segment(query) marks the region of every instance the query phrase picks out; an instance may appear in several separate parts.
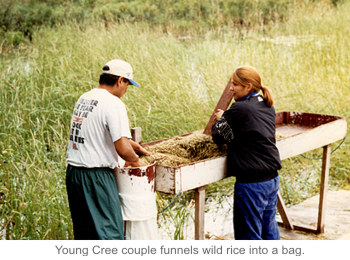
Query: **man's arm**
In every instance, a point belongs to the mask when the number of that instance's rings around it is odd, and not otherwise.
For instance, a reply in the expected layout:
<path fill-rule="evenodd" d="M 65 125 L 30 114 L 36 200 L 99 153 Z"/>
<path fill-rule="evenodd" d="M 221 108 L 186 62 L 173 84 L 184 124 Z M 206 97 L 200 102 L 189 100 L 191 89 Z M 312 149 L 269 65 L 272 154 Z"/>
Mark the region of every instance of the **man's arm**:
<path fill-rule="evenodd" d="M 127 166 L 138 167 L 140 167 L 139 158 L 139 157 L 135 152 L 128 138 L 126 137 L 122 137 L 113 143 L 117 152 L 119 156 L 127 162 Z"/>

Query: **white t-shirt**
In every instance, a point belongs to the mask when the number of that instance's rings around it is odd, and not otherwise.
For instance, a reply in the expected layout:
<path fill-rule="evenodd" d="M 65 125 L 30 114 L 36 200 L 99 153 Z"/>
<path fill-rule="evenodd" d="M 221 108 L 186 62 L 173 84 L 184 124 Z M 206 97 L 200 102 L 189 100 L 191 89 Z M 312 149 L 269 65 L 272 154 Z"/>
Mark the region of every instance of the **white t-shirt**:
<path fill-rule="evenodd" d="M 70 138 L 67 150 L 67 162 L 74 166 L 91 168 L 96 167 L 108 167 L 113 169 L 118 166 L 118 155 L 113 143 L 123 137 L 131 138 L 129 123 L 125 106 L 121 100 L 104 89 L 98 89 L 96 88 L 84 94 L 80 97 L 75 105 L 71 122 Z"/>

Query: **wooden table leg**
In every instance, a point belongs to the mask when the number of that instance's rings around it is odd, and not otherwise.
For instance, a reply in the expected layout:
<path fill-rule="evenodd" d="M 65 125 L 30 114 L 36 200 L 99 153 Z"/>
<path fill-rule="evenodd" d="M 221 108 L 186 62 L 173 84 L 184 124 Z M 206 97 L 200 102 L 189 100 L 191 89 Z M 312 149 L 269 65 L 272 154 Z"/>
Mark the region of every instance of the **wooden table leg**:
<path fill-rule="evenodd" d="M 278 201 L 277 202 L 277 207 L 278 211 L 281 216 L 283 224 L 284 227 L 291 230 L 294 229 L 294 228 L 286 212 L 286 208 L 283 200 L 281 196 L 279 191 L 278 190 L 277 197 Z"/>
<path fill-rule="evenodd" d="M 328 145 L 323 147 L 323 158 L 322 163 L 321 182 L 320 191 L 319 206 L 318 217 L 317 228 L 317 232 L 319 233 L 324 233 L 325 221 L 326 202 L 326 198 L 328 189 L 328 179 L 329 175 L 330 159 L 331 147 L 332 146 Z"/>
<path fill-rule="evenodd" d="M 204 222 L 205 202 L 205 186 L 201 186 L 203 187 L 196 188 L 195 191 L 195 240 L 204 240 Z"/>
<path fill-rule="evenodd" d="M 283 224 L 286 228 L 291 229 L 297 230 L 305 232 L 311 232 L 317 234 L 324 232 L 325 224 L 326 201 L 326 197 L 328 189 L 328 182 L 330 162 L 331 147 L 332 146 L 328 145 L 323 147 L 323 156 L 322 167 L 321 178 L 320 191 L 319 204 L 318 215 L 317 228 L 315 229 L 300 226 L 296 225 L 292 225 L 285 211 L 285 207 L 283 203 L 282 199 L 278 193 L 278 203 L 277 207 L 282 218 Z"/>

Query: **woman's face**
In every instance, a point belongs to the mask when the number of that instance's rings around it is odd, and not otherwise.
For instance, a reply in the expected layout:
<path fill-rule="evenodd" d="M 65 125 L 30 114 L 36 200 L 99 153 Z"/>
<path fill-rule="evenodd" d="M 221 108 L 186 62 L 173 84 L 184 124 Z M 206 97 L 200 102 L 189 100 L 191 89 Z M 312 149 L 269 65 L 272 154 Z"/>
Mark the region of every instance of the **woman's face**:
<path fill-rule="evenodd" d="M 248 87 L 245 87 L 239 84 L 235 84 L 231 77 L 231 84 L 230 89 L 233 93 L 233 97 L 235 101 L 236 101 L 251 93 L 252 92 L 252 88 Z"/>

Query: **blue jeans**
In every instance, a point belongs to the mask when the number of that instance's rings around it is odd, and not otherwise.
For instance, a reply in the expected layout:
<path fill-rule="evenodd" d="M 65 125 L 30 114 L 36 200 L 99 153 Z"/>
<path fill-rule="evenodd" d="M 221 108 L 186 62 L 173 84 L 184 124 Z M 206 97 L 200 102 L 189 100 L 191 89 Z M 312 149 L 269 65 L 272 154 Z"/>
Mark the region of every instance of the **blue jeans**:
<path fill-rule="evenodd" d="M 275 178 L 267 181 L 254 183 L 235 183 L 234 198 L 234 215 L 233 219 L 234 225 L 234 234 L 236 240 L 279 240 L 280 238 L 277 221 L 275 220 L 277 203 L 277 194 L 279 187 L 279 176 Z"/>

